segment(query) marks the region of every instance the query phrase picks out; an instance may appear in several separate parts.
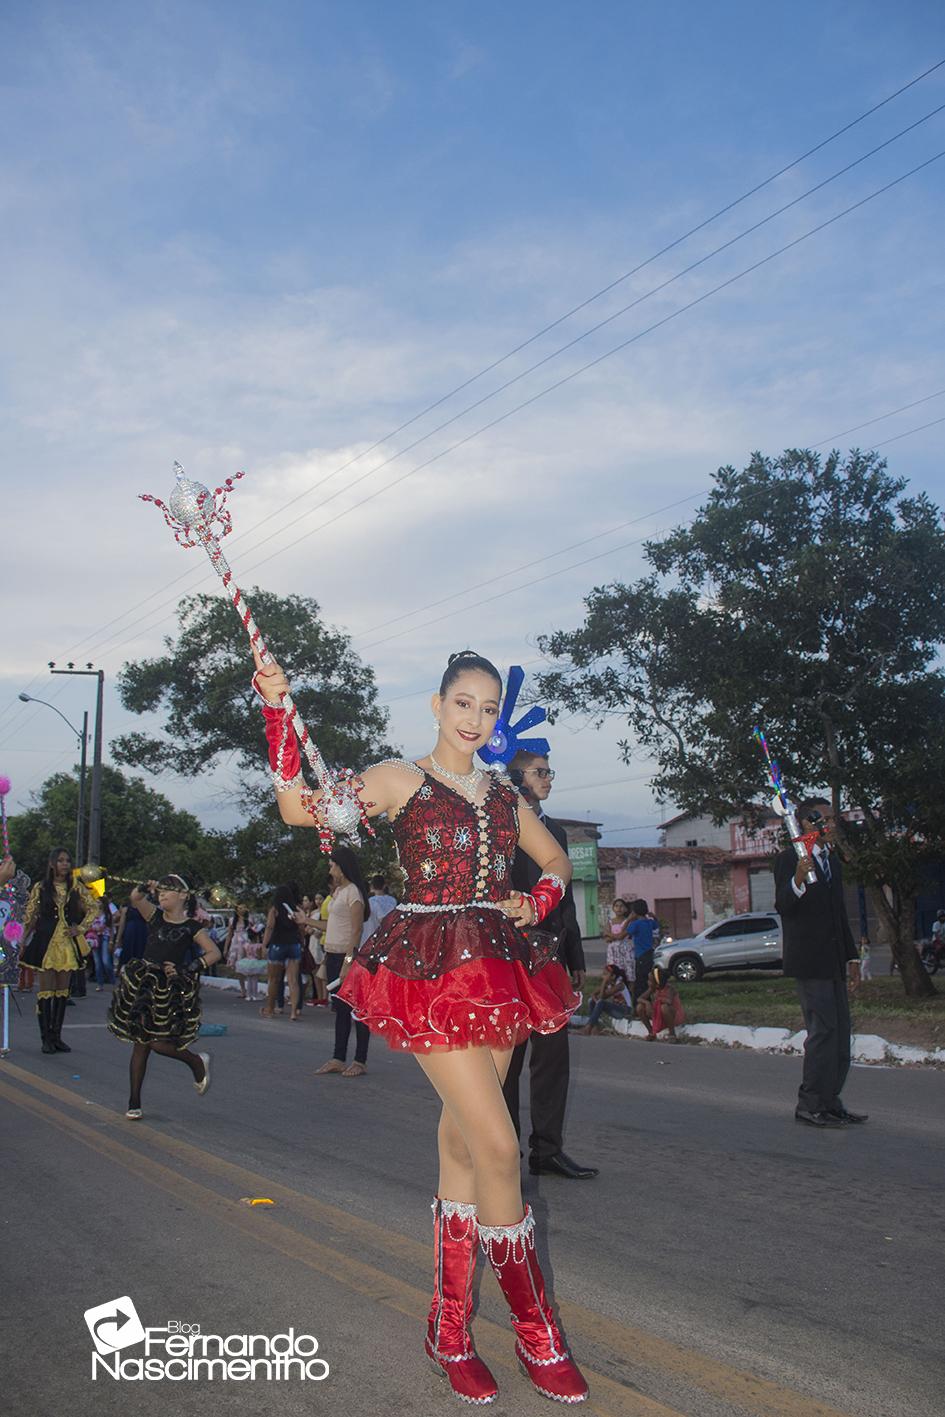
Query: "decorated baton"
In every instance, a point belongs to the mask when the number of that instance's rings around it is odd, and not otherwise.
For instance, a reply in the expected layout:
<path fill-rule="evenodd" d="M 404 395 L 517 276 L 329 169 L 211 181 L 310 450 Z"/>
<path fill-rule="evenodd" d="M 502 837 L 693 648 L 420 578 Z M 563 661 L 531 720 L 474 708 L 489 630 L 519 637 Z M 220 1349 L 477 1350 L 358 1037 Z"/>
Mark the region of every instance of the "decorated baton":
<path fill-rule="evenodd" d="M 770 784 L 775 792 L 770 804 L 773 810 L 783 821 L 792 843 L 799 858 L 810 862 L 810 868 L 807 875 L 807 882 L 812 885 L 817 883 L 818 878 L 813 865 L 810 840 L 801 831 L 795 808 L 787 794 L 779 765 L 772 757 L 764 732 L 760 727 L 755 727 L 753 735 L 761 749 L 765 759 Z"/>
<path fill-rule="evenodd" d="M 4 859 L 9 856 L 9 831 L 6 810 L 6 797 L 11 789 L 10 779 L 5 776 L 0 776 L 0 824 L 2 824 L 2 854 Z"/>
<path fill-rule="evenodd" d="M 186 477 L 182 466 L 175 461 L 176 484 L 167 504 L 151 494 L 140 494 L 141 500 L 153 503 L 163 514 L 179 545 L 187 549 L 202 544 L 215 571 L 219 575 L 251 642 L 265 665 L 274 662 L 221 549 L 220 540 L 232 530 L 232 517 L 226 506 L 227 495 L 244 474 L 239 472 L 211 492 L 207 487 Z M 323 760 L 289 692 L 282 696 L 281 704 L 322 790 L 322 798 L 317 808 L 322 849 L 330 852 L 333 835 L 353 836 L 362 825 L 373 835 L 365 809 L 358 794 L 358 781 L 350 769 L 334 773 Z"/>

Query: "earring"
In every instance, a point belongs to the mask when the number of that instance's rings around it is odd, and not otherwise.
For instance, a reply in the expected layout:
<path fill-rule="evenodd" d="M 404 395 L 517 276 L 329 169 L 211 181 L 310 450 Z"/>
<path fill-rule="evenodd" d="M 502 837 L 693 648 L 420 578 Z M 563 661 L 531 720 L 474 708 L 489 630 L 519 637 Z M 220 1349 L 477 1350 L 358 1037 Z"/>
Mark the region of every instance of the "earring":
<path fill-rule="evenodd" d="M 440 728 L 440 721 L 435 715 L 433 718 L 433 725 L 437 732 Z"/>

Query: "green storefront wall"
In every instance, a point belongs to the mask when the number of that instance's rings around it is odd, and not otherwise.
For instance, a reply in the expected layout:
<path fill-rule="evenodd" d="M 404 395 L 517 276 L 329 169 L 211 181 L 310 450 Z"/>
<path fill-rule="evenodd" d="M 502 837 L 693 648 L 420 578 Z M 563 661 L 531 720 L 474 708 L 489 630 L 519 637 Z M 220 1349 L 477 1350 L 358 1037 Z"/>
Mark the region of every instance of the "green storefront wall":
<path fill-rule="evenodd" d="M 579 922 L 586 937 L 597 937 L 600 933 L 598 891 L 599 876 L 597 842 L 592 840 L 580 842 L 568 842 L 568 852 L 572 865 L 572 883 Z"/>

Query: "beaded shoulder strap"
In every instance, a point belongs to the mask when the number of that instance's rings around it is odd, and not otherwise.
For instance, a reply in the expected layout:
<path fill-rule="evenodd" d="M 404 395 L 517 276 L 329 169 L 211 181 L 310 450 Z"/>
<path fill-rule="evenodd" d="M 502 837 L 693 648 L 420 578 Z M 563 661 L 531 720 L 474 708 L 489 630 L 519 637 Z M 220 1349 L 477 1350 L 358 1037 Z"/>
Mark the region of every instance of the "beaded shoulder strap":
<path fill-rule="evenodd" d="M 380 761 L 372 766 L 378 767 L 390 765 L 405 768 L 411 771 L 417 776 L 422 777 L 426 775 L 416 762 L 402 758 L 392 757 Z"/>

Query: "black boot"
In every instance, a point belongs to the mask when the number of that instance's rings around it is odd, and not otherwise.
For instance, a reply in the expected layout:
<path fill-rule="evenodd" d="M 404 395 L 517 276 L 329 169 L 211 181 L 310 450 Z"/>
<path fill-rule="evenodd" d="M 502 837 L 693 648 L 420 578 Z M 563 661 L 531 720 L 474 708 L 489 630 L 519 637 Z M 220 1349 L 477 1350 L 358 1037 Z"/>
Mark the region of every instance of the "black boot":
<path fill-rule="evenodd" d="M 72 1051 L 69 1045 L 65 1044 L 60 1037 L 66 1008 L 66 996 L 62 995 L 54 998 L 53 1002 L 54 1006 L 52 1034 L 52 1041 L 55 1052 L 68 1052 Z"/>
<path fill-rule="evenodd" d="M 42 1041 L 42 1053 L 51 1054 L 56 1051 L 52 1038 L 52 1006 L 55 1001 L 51 996 L 45 996 L 37 999 L 37 1014 Z"/>

